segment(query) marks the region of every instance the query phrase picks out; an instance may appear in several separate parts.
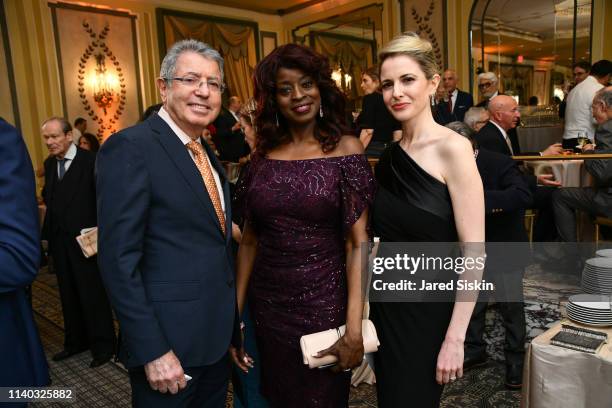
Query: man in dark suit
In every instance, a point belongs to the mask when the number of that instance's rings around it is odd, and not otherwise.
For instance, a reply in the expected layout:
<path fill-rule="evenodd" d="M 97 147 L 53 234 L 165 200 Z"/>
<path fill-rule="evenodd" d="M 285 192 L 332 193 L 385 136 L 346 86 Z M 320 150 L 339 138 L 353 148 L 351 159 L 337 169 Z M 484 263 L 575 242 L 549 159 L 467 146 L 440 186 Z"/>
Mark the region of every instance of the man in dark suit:
<path fill-rule="evenodd" d="M 576 229 L 576 209 L 585 211 L 592 215 L 598 215 L 612 218 L 612 160 L 607 159 L 599 160 L 585 160 L 584 165 L 587 171 L 592 175 L 595 182 L 595 187 L 577 188 L 560 188 L 553 196 L 553 204 L 557 228 L 562 241 L 569 242 L 575 242 L 577 238 Z M 592 105 L 593 116 L 598 124 L 595 134 L 595 145 L 589 144 L 583 150 L 584 154 L 601 153 L 612 153 L 612 86 L 601 90 L 595 95 Z"/>
<path fill-rule="evenodd" d="M 72 138 L 72 128 L 64 118 L 52 117 L 42 124 L 42 136 L 50 154 L 44 165 L 45 171 L 45 183 L 43 191 L 43 198 L 47 208 L 43 231 L 43 238 L 48 240 L 56 271 L 61 299 L 65 333 L 64 350 L 53 356 L 53 361 L 60 361 L 89 348 L 93 357 L 90 367 L 94 368 L 108 362 L 113 355 L 116 342 L 111 310 L 99 273 L 96 256 L 86 258 L 76 240 L 82 229 L 96 227 L 96 197 L 94 171 L 95 165 L 95 155 L 74 145 Z"/>
<path fill-rule="evenodd" d="M 0 288 L 0 358 L 2 365 L 0 372 L 0 387 L 45 386 L 49 384 L 49 376 L 47 364 L 34 320 L 26 289 L 33 281 L 38 271 L 40 257 L 39 242 L 39 225 L 33 168 L 24 141 L 16 129 L 0 118 Z"/>
<path fill-rule="evenodd" d="M 228 109 L 223 108 L 217 119 L 215 120 L 214 124 L 216 132 L 212 138 L 219 152 L 219 159 L 223 161 L 238 162 L 240 158 L 246 156 L 250 151 L 241 128 L 239 120 L 239 112 L 242 105 L 239 97 L 233 95 L 229 100 Z"/>
<path fill-rule="evenodd" d="M 466 111 L 473 106 L 473 99 L 470 93 L 462 91 L 457 88 L 457 75 L 455 71 L 451 69 L 447 69 L 443 74 L 442 79 L 442 84 L 447 94 L 443 101 L 439 102 L 440 108 L 445 110 L 450 120 L 444 124 L 454 121 L 463 121 Z"/>
<path fill-rule="evenodd" d="M 558 143 L 551 145 L 541 152 L 522 152 L 516 134 L 510 131 L 518 125 L 520 118 L 520 114 L 517 103 L 512 97 L 505 95 L 498 95 L 492 98 L 488 106 L 490 120 L 475 136 L 475 140 L 480 148 L 489 150 L 509 156 L 516 155 L 552 155 L 562 153 L 562 146 Z M 525 176 L 534 196 L 534 208 L 538 209 L 538 216 L 534 228 L 534 240 L 542 242 L 547 241 L 553 241 L 556 237 L 556 231 L 554 225 L 554 217 L 551 200 L 554 189 L 551 187 L 559 187 L 560 183 L 554 180 L 552 173 L 535 176 Z"/>
<path fill-rule="evenodd" d="M 157 82 L 163 102 L 162 109 L 145 121 L 111 136 L 98 153 L 98 178 L 99 250 L 101 271 L 120 324 L 122 336 L 119 357 L 129 370 L 133 402 L 135 407 L 224 407 L 230 368 L 228 349 L 236 328 L 236 300 L 231 242 L 231 220 L 229 184 L 221 164 L 201 137 L 203 131 L 219 114 L 223 89 L 223 59 L 212 47 L 195 40 L 184 40 L 174 44 L 163 60 Z M 186 374 L 192 378 L 188 384 Z"/>
<path fill-rule="evenodd" d="M 524 211 L 531 205 L 532 195 L 525 178 L 514 161 L 506 155 L 475 147 L 475 153 L 477 166 L 484 186 L 486 219 L 485 226 L 485 237 L 487 244 L 487 263 L 483 279 L 495 283 L 495 297 L 502 317 L 505 330 L 506 386 L 510 388 L 520 388 L 522 384 L 522 374 L 526 333 L 526 324 L 522 299 L 523 289 L 522 278 L 529 252 L 527 235 L 523 223 Z M 476 305 L 466 335 L 464 365 L 465 370 L 485 363 L 487 359 L 486 354 L 486 345 L 483 338 L 488 297 L 483 297 Z M 473 135 L 468 126 L 458 122 L 452 122 L 448 127 L 469 138 Z"/>

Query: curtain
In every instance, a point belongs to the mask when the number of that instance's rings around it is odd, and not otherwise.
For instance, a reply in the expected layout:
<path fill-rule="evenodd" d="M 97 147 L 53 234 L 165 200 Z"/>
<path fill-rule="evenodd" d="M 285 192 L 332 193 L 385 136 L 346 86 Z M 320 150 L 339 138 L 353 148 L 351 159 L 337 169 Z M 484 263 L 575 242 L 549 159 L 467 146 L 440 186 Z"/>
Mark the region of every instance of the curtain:
<path fill-rule="evenodd" d="M 362 91 L 359 85 L 361 81 L 361 74 L 365 69 L 373 64 L 373 50 L 372 43 L 356 40 L 315 34 L 314 37 L 314 47 L 316 51 L 329 58 L 332 70 L 342 66 L 343 71 L 349 73 L 352 77 L 352 86 L 347 98 L 354 100 L 362 96 Z"/>
<path fill-rule="evenodd" d="M 242 26 L 235 24 L 172 16 L 164 16 L 164 30 L 166 38 L 166 44 L 168 48 L 174 43 L 183 39 L 192 38 L 207 43 L 220 52 L 224 59 L 224 71 L 225 81 L 228 87 L 228 96 L 238 95 L 244 102 L 253 96 L 252 74 L 257 61 L 256 52 L 255 34 L 252 26 Z"/>

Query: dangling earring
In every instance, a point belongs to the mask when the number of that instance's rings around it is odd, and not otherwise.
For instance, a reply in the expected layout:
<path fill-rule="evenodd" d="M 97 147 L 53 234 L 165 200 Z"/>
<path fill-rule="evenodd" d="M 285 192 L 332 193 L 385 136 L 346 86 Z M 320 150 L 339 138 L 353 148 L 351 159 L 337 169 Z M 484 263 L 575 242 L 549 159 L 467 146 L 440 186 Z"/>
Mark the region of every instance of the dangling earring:
<path fill-rule="evenodd" d="M 322 104 L 320 106 L 319 115 L 322 119 L 324 117 L 323 108 Z"/>
<path fill-rule="evenodd" d="M 435 98 L 434 94 L 431 94 L 430 97 L 430 103 L 433 108 L 436 104 L 435 102 Z"/>
<path fill-rule="evenodd" d="M 279 127 L 279 122 L 278 113 L 274 114 L 276 115 L 276 126 Z"/>

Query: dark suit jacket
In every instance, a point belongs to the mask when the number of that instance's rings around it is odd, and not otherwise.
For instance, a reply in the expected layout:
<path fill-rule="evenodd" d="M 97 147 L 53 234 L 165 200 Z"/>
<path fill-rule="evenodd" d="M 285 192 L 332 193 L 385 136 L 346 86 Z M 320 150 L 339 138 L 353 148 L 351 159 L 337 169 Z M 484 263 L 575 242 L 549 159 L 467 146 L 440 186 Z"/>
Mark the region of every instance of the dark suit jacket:
<path fill-rule="evenodd" d="M 500 130 L 493 123 L 489 122 L 475 135 L 475 139 L 480 147 L 506 155 L 512 155 Z M 514 155 L 537 156 L 541 154 L 538 152 L 525 152 L 521 151 L 516 129 L 510 129 L 507 133 L 511 143 Z"/>
<path fill-rule="evenodd" d="M 594 178 L 597 191 L 593 199 L 597 207 L 598 212 L 612 218 L 612 159 L 603 159 L 601 160 L 585 160 L 584 163 L 586 169 Z M 596 147 L 593 153 L 612 153 L 612 120 L 609 120 L 597 128 L 595 135 L 595 141 Z"/>
<path fill-rule="evenodd" d="M 480 149 L 476 161 L 478 169 L 482 179 L 485 196 L 485 237 L 487 244 L 487 275 L 489 279 L 500 273 L 521 269 L 528 263 L 529 253 L 528 239 L 524 225 L 524 210 L 532 205 L 532 193 L 523 175 L 514 160 L 505 155 Z"/>
<path fill-rule="evenodd" d="M 530 189 L 515 161 L 505 155 L 489 151 L 485 149 L 480 149 L 476 161 L 483 183 L 485 195 L 486 229 L 486 241 L 495 242 L 522 242 L 527 241 L 527 237 L 523 222 L 524 209 L 529 208 L 532 203 L 532 194 Z"/>
<path fill-rule="evenodd" d="M 38 271 L 40 254 L 39 245 L 39 225 L 33 168 L 24 142 L 18 131 L 0 118 L 0 356 L 2 367 L 0 374 L 0 386 L 45 386 L 49 384 L 49 375 L 46 360 L 34 321 L 30 302 L 26 293 L 26 287 L 32 283 Z"/>
<path fill-rule="evenodd" d="M 98 153 L 97 174 L 99 234 L 99 262 L 102 276 L 122 330 L 122 340 L 119 356 L 127 367 L 141 366 L 172 350 L 185 368 L 214 364 L 227 353 L 234 327 L 236 308 L 233 259 L 231 249 L 231 205 L 228 180 L 222 167 L 206 143 L 202 143 L 222 182 L 226 209 L 226 235 L 222 233 L 218 219 L 200 173 L 184 145 L 163 119 L 155 114 L 145 121 L 111 136 Z"/>
<path fill-rule="evenodd" d="M 80 234 L 81 229 L 97 226 L 96 210 L 95 165 L 96 155 L 93 153 L 77 147 L 77 153 L 61 181 L 58 180 L 57 167 L 57 160 L 51 156 L 44 162 L 45 174 L 45 185 L 43 189 L 43 198 L 47 208 L 43 230 L 43 238 L 48 240 L 52 249 L 56 240 L 67 236 L 72 239 Z M 81 254 L 77 244 L 71 248 Z"/>
<path fill-rule="evenodd" d="M 453 110 L 452 114 L 454 118 L 454 120 L 463 122 L 465 114 L 473 105 L 473 99 L 472 95 L 464 91 L 458 90 L 457 99 L 454 106 L 453 105 Z"/>
<path fill-rule="evenodd" d="M 458 90 L 458 94 L 452 112 L 449 111 L 448 103 L 443 101 L 437 104 L 434 111 L 434 119 L 440 124 L 445 125 L 454 121 L 459 121 L 463 122 L 465 114 L 469 108 L 473 107 L 473 99 L 471 94 Z"/>
<path fill-rule="evenodd" d="M 213 140 L 219 152 L 219 159 L 223 161 L 238 162 L 240 158 L 247 155 L 250 150 L 245 140 L 245 136 L 241 130 L 231 131 L 232 127 L 237 123 L 237 121 L 230 111 L 224 108 L 214 123 L 216 130 Z"/>
<path fill-rule="evenodd" d="M 506 143 L 503 135 L 499 129 L 493 123 L 489 122 L 478 131 L 474 137 L 474 138 L 479 148 L 484 149 L 504 155 L 511 156 L 512 154 Z M 508 132 L 508 136 L 513 147 L 514 155 L 540 155 L 536 152 L 521 152 L 516 132 Z M 537 186 L 537 177 L 530 175 L 526 175 L 525 178 L 531 190 L 534 191 Z"/>

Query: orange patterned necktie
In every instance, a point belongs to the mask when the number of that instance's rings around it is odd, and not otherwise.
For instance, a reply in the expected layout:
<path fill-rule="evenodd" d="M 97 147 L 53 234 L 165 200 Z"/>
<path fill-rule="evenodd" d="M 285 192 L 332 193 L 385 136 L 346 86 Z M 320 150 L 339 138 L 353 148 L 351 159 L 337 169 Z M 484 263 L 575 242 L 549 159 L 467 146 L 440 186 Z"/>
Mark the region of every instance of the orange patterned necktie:
<path fill-rule="evenodd" d="M 225 226 L 225 216 L 222 207 L 217 186 L 208 161 L 205 156 L 205 152 L 203 146 L 195 141 L 191 141 L 186 146 L 194 155 L 196 165 L 202 176 L 205 185 L 220 223 L 224 236 L 226 231 Z"/>

